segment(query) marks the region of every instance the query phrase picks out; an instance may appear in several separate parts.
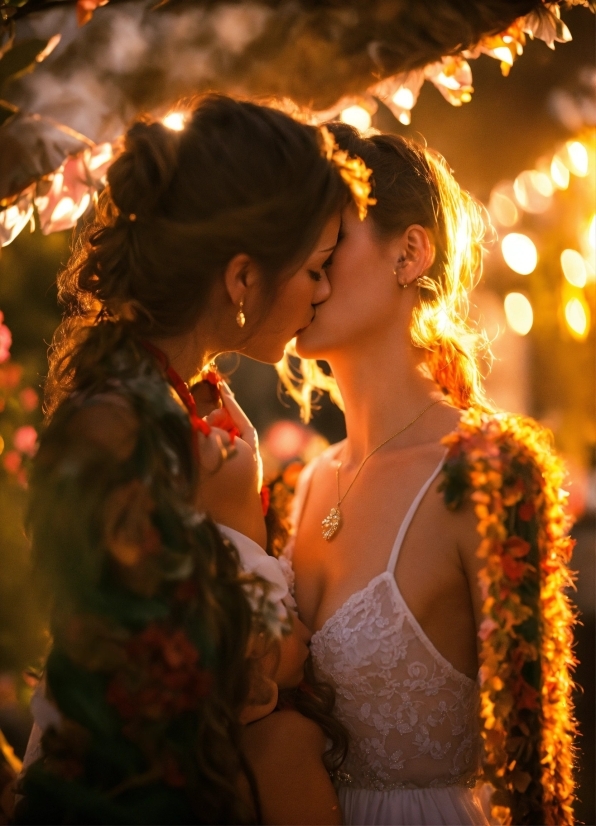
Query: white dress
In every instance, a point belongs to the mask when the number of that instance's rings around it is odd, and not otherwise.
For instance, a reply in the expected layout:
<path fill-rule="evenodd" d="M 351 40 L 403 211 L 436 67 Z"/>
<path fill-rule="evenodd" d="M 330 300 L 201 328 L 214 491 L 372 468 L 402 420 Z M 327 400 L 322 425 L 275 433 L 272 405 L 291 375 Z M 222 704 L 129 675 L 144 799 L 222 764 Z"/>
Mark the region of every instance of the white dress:
<path fill-rule="evenodd" d="M 335 712 L 350 732 L 349 754 L 336 781 L 345 824 L 390 824 L 394 826 L 439 826 L 443 824 L 488 824 L 476 790 L 480 748 L 477 683 L 454 668 L 434 647 L 407 606 L 397 586 L 394 573 L 401 545 L 419 504 L 442 468 L 443 460 L 415 498 L 399 530 L 386 569 L 348 599 L 312 637 L 311 648 L 317 676 L 333 685 L 337 693 Z M 294 507 L 294 526 L 297 527 L 317 459 L 301 475 Z M 292 542 L 286 551 L 292 554 Z"/>

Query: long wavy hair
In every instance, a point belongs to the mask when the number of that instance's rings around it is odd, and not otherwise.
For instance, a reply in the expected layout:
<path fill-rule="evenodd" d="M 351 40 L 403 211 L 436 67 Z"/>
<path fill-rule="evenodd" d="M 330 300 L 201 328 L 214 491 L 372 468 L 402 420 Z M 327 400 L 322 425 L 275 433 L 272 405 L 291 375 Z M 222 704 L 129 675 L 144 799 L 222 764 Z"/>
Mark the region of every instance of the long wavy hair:
<path fill-rule="evenodd" d="M 49 352 L 49 373 L 45 388 L 45 410 L 48 417 L 69 393 L 86 387 L 89 375 L 107 352 L 112 350 L 123 324 L 137 337 L 178 335 L 193 328 L 205 309 L 215 283 L 235 254 L 246 253 L 259 265 L 264 281 L 263 317 L 278 288 L 305 259 L 330 216 L 348 201 L 350 189 L 329 151 L 329 135 L 325 130 L 301 123 L 276 109 L 209 93 L 187 107 L 185 128 L 175 132 L 156 120 L 140 119 L 125 133 L 122 152 L 108 170 L 108 185 L 99 196 L 92 217 L 80 232 L 68 264 L 58 277 L 58 297 L 66 310 Z"/>
<path fill-rule="evenodd" d="M 480 278 L 485 227 L 482 207 L 471 195 L 460 188 L 443 157 L 426 147 L 396 135 L 380 134 L 364 138 L 350 125 L 334 123 L 327 125 L 339 146 L 351 155 L 360 157 L 372 172 L 372 194 L 376 202 L 367 212 L 380 238 L 396 237 L 412 224 L 420 224 L 431 232 L 436 251 L 433 264 L 419 281 L 419 301 L 412 314 L 410 329 L 412 344 L 424 351 L 423 373 L 432 379 L 448 400 L 461 410 L 473 406 L 491 410 L 483 389 L 481 365 L 482 359 L 490 356 L 489 343 L 485 334 L 470 321 L 468 295 Z M 291 343 L 277 368 L 286 391 L 298 403 L 304 420 L 309 422 L 314 404 L 322 392 L 327 392 L 334 403 L 343 409 L 341 395 L 334 377 L 314 360 L 299 358 Z"/>

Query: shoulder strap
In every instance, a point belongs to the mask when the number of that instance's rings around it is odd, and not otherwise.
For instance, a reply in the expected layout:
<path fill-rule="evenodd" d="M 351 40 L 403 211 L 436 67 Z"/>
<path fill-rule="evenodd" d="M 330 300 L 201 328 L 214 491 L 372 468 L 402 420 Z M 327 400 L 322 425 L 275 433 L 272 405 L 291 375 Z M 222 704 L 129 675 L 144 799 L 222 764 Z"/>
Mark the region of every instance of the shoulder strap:
<path fill-rule="evenodd" d="M 437 467 L 423 485 L 412 503 L 402 522 L 392 549 L 387 567 L 387 571 L 393 573 L 395 569 L 402 544 L 412 520 L 421 502 L 428 490 L 443 468 L 445 460 L 445 456 L 443 456 Z"/>

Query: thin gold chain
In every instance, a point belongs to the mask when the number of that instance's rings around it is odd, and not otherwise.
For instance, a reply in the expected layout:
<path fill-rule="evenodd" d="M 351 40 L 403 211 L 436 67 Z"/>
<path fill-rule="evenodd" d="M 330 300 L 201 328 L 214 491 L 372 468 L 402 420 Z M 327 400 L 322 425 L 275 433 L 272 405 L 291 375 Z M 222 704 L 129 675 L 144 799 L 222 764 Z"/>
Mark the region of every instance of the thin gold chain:
<path fill-rule="evenodd" d="M 344 462 L 339 462 L 336 471 L 338 499 L 336 507 L 339 508 L 351 489 L 363 468 L 366 463 L 373 455 L 390 441 L 402 433 L 411 426 L 419 419 L 433 406 L 437 404 L 440 400 L 436 400 L 423 409 L 415 418 L 402 428 L 381 443 L 370 453 L 365 458 L 360 465 L 351 483 L 342 497 L 340 495 L 339 471 Z"/>

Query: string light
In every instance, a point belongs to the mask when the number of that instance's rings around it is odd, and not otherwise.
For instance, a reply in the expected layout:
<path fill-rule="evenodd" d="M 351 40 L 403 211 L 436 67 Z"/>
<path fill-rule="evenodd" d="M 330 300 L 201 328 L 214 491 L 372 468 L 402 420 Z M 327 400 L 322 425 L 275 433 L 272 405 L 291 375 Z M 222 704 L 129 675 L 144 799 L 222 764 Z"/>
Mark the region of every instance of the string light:
<path fill-rule="evenodd" d="M 521 336 L 527 335 L 533 326 L 533 311 L 532 306 L 529 300 L 524 294 L 517 292 L 511 292 L 504 298 L 504 307 L 507 323 L 514 332 Z"/>
<path fill-rule="evenodd" d="M 517 176 L 514 182 L 513 187 L 516 199 L 520 206 L 527 212 L 537 214 L 544 212 L 549 208 L 554 188 L 551 180 L 545 173 L 534 170 L 525 170 Z"/>
<path fill-rule="evenodd" d="M 558 155 L 555 155 L 552 160 L 550 167 L 550 174 L 553 182 L 558 189 L 565 190 L 568 188 L 570 180 L 570 174 L 569 170 Z"/>
<path fill-rule="evenodd" d="M 407 87 L 400 87 L 393 96 L 393 101 L 396 105 L 408 110 L 411 110 L 415 103 L 414 93 Z"/>
<path fill-rule="evenodd" d="M 494 220 L 503 226 L 507 227 L 511 227 L 515 225 L 519 219 L 519 212 L 514 200 L 513 188 L 509 184 L 505 184 L 494 188 L 491 194 L 489 204 L 489 211 Z"/>
<path fill-rule="evenodd" d="M 533 272 L 536 267 L 538 259 L 538 255 L 536 247 L 531 239 L 526 235 L 519 233 L 510 233 L 501 240 L 501 248 L 504 260 L 511 269 L 521 275 L 527 275 Z"/>
<path fill-rule="evenodd" d="M 341 111 L 340 120 L 345 123 L 353 126 L 361 132 L 365 132 L 370 128 L 372 121 L 370 113 L 360 105 L 353 105 Z"/>
<path fill-rule="evenodd" d="M 587 280 L 587 274 L 585 261 L 579 252 L 573 249 L 565 249 L 561 254 L 560 258 L 561 262 L 561 266 L 565 277 L 570 284 L 576 287 L 581 288 L 585 287 Z"/>
<path fill-rule="evenodd" d="M 580 141 L 570 141 L 566 143 L 567 157 L 567 165 L 571 172 L 578 177 L 585 177 L 588 175 L 589 163 L 588 153 L 586 148 Z"/>
<path fill-rule="evenodd" d="M 583 341 L 588 336 L 590 321 L 590 313 L 589 308 L 585 301 L 578 297 L 575 297 L 568 300 L 565 306 L 565 319 L 571 334 L 577 341 Z"/>

